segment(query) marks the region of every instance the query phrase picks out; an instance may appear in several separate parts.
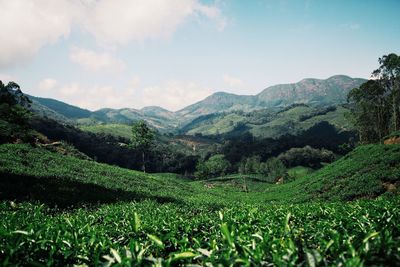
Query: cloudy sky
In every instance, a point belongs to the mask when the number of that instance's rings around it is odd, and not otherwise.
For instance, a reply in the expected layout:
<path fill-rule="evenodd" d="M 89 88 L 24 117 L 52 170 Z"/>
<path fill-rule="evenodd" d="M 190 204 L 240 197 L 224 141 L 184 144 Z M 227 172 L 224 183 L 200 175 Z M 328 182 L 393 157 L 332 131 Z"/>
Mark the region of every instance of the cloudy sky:
<path fill-rule="evenodd" d="M 21 85 L 23 91 L 36 96 L 55 98 L 76 105 L 93 110 L 104 107 L 119 108 L 125 107 L 138 108 L 151 105 L 157 105 L 174 111 L 200 100 L 216 91 L 224 91 L 242 94 L 255 94 L 268 86 L 280 83 L 296 82 L 304 78 L 325 78 L 338 74 L 368 78 L 372 70 L 377 67 L 377 58 L 391 52 L 400 53 L 400 0 L 388 0 L 323 0 L 245 0 L 67 0 L 0 0 L 0 79 L 4 82 L 12 80 Z"/>

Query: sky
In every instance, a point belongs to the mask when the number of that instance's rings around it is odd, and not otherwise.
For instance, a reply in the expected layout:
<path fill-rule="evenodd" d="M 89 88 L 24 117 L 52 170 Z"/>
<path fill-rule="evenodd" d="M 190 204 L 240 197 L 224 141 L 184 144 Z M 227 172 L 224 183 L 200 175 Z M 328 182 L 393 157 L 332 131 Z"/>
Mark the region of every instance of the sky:
<path fill-rule="evenodd" d="M 53 98 L 91 110 L 103 108 L 139 108 L 156 105 L 174 111 L 201 100 L 214 92 L 222 91 L 240 94 L 256 94 L 271 85 L 297 82 L 304 78 L 315 78 L 324 79 L 337 74 L 344 74 L 353 77 L 369 78 L 371 73 L 378 65 L 377 59 L 387 53 L 400 53 L 400 0 L 197 0 L 0 0 L 0 79 L 5 83 L 12 80 L 19 84 L 23 92 L 36 96 Z"/>

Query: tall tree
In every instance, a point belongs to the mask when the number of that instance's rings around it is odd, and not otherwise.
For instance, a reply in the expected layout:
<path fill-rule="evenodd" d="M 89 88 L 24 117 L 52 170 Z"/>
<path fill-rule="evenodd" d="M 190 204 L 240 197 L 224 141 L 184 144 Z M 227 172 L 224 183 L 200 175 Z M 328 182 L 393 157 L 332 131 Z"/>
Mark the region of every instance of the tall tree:
<path fill-rule="evenodd" d="M 392 113 L 391 116 L 391 130 L 395 131 L 399 130 L 400 124 L 399 120 L 400 98 L 400 56 L 393 53 L 389 54 L 390 55 L 385 55 L 378 60 L 379 64 L 380 64 L 379 68 L 375 70 L 372 74 L 373 77 L 376 78 L 384 89 L 386 94 L 390 100 Z"/>
<path fill-rule="evenodd" d="M 146 170 L 146 153 L 149 149 L 152 146 L 155 135 L 153 131 L 149 128 L 144 120 L 141 120 L 133 124 L 132 129 L 132 140 L 131 147 L 132 147 L 141 151 L 142 155 L 142 169 L 145 174 Z"/>
<path fill-rule="evenodd" d="M 394 54 L 385 55 L 377 61 L 381 64 L 378 69 L 372 72 L 372 80 L 368 81 L 357 88 L 352 89 L 349 93 L 348 100 L 354 104 L 354 108 L 352 112 L 354 123 L 359 132 L 361 142 L 368 143 L 382 141 L 382 138 L 387 135 L 392 131 L 398 131 L 400 127 L 400 56 Z"/>

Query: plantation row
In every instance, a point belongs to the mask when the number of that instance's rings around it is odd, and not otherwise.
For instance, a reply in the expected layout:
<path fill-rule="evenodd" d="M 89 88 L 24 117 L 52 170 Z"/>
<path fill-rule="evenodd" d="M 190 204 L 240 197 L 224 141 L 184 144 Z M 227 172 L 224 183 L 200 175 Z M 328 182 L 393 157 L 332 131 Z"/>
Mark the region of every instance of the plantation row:
<path fill-rule="evenodd" d="M 280 266 L 290 266 L 304 264 L 309 266 L 324 265 L 334 265 L 353 266 L 374 264 L 392 266 L 400 263 L 400 198 L 387 196 L 374 200 L 367 200 L 349 203 L 280 205 L 272 205 L 268 206 L 235 204 L 218 210 L 212 210 L 208 208 L 183 206 L 175 204 L 159 204 L 153 201 L 112 204 L 104 205 L 96 210 L 81 208 L 69 213 L 58 212 L 45 206 L 26 203 L 17 204 L 3 201 L 0 207 L 1 222 L 0 227 L 0 257 L 2 265 L 64 265 L 81 264 L 85 265 L 118 264 L 123 266 L 154 265 L 168 266 L 172 264 L 193 263 L 203 265 L 207 263 L 228 265 L 267 265 L 271 263 Z"/>

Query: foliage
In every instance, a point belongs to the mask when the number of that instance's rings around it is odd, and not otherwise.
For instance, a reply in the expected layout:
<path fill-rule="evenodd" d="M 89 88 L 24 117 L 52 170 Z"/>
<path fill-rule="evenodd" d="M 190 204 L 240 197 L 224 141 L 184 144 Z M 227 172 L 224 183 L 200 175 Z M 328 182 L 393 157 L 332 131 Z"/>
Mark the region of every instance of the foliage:
<path fill-rule="evenodd" d="M 24 95 L 20 89 L 19 85 L 13 82 L 9 82 L 6 86 L 0 80 L 0 143 L 13 142 L 18 141 L 31 142 L 33 139 L 33 133 L 28 125 L 28 121 L 31 115 L 31 113 L 27 109 L 30 104 L 30 100 Z"/>
<path fill-rule="evenodd" d="M 351 203 L 335 203 L 327 204 L 309 203 L 302 205 L 274 205 L 268 206 L 235 204 L 214 211 L 198 207 L 184 207 L 173 204 L 159 204 L 150 200 L 138 203 L 121 203 L 106 205 L 96 210 L 90 210 L 81 208 L 69 213 L 56 213 L 45 206 L 26 203 L 1 203 L 0 208 L 2 217 L 0 247 L 0 257 L 2 265 L 100 265 L 143 266 L 161 265 L 165 266 L 193 264 L 202 265 L 236 265 L 257 266 L 269 264 L 283 266 L 345 266 L 378 265 L 392 266 L 400 260 L 397 249 L 399 245 L 400 202 L 398 198 L 390 199 L 382 198 L 375 201 L 362 201 Z"/>
<path fill-rule="evenodd" d="M 153 143 L 155 136 L 154 132 L 149 128 L 144 120 L 139 120 L 141 121 L 135 122 L 132 126 L 132 131 L 131 146 L 132 148 L 140 150 L 142 154 L 142 168 L 143 172 L 146 172 L 146 158 L 145 156 L 147 151 L 153 144 Z"/>
<path fill-rule="evenodd" d="M 197 166 L 196 169 L 195 175 L 197 179 L 207 179 L 219 176 L 223 176 L 226 174 L 230 167 L 230 162 L 225 159 L 224 155 L 220 154 L 216 154 L 216 155 L 210 157 L 208 160 L 204 161 L 200 161 Z"/>
<path fill-rule="evenodd" d="M 326 149 L 315 149 L 309 146 L 306 146 L 302 148 L 292 148 L 285 152 L 280 154 L 278 157 L 287 167 L 291 167 L 300 165 L 309 167 L 314 168 L 321 168 L 321 162 L 329 163 L 334 161 L 335 157 L 334 153 Z"/>
<path fill-rule="evenodd" d="M 388 135 L 392 131 L 400 130 L 400 56 L 392 53 L 384 56 L 378 60 L 380 65 L 378 69 L 371 74 L 375 79 L 367 82 L 349 92 L 348 99 L 350 102 L 354 103 L 355 107 L 352 112 L 354 123 L 358 130 L 362 142 L 367 143 L 380 142 L 384 136 Z"/>
<path fill-rule="evenodd" d="M 245 158 L 239 163 L 238 173 L 243 174 L 259 174 L 261 180 L 269 182 L 276 182 L 276 180 L 282 177 L 286 176 L 286 168 L 280 160 L 274 157 L 270 158 L 265 162 L 261 162 L 259 156 L 253 156 L 251 157 Z"/>
<path fill-rule="evenodd" d="M 303 147 L 308 145 L 317 149 L 326 149 L 338 154 L 344 154 L 343 145 L 349 143 L 354 138 L 354 134 L 350 132 L 339 132 L 337 128 L 327 122 L 323 121 L 313 126 L 309 129 L 297 135 L 284 135 L 277 139 L 267 138 L 258 139 L 253 137 L 251 134 L 246 134 L 239 137 L 232 138 L 225 141 L 221 149 L 221 151 L 230 162 L 237 168 L 241 160 L 255 155 L 260 156 L 260 160 L 264 161 L 271 157 L 275 157 L 282 153 L 283 153 L 292 148 Z"/>
<path fill-rule="evenodd" d="M 142 156 L 141 151 L 128 148 L 129 139 L 100 133 L 95 133 L 83 131 L 69 124 L 62 124 L 54 120 L 34 117 L 30 121 L 31 127 L 37 131 L 44 134 L 50 139 L 64 141 L 72 145 L 85 154 L 97 161 L 126 168 L 138 170 L 142 170 Z M 146 167 L 148 172 L 173 172 L 183 174 L 188 173 L 193 174 L 195 170 L 195 166 L 197 162 L 197 157 L 188 155 L 177 149 L 171 146 L 164 145 L 157 142 L 151 148 L 146 155 L 148 160 Z"/>
<path fill-rule="evenodd" d="M 286 168 L 282 161 L 277 158 L 273 157 L 260 165 L 260 172 L 267 176 L 269 181 L 276 181 L 280 178 L 282 178 L 286 176 Z"/>
<path fill-rule="evenodd" d="M 304 204 L 275 204 L 267 197 L 276 189 L 282 197 L 288 188 L 292 188 L 294 195 L 303 196 L 303 192 L 290 183 L 270 186 L 268 192 L 248 193 L 218 188 L 207 190 L 197 182 L 189 182 L 168 174 L 150 175 L 66 156 L 25 145 L 1 145 L 0 150 L 0 165 L 2 196 L 0 204 L 0 261 L 1 265 L 99 265 L 106 264 L 143 266 L 160 264 L 165 266 L 190 264 L 207 265 L 264 265 L 268 264 L 281 265 L 391 265 L 400 260 L 397 249 L 400 244 L 400 233 L 397 226 L 400 222 L 400 200 L 398 196 L 346 203 L 341 202 L 329 203 L 308 202 Z M 339 169 L 349 160 L 349 168 L 367 151 L 373 156 L 389 146 L 368 146 L 339 161 Z M 392 145 L 385 153 L 391 155 L 388 164 L 400 154 L 400 146 Z M 318 182 L 317 177 L 327 176 L 327 172 L 298 180 Z M 332 173 L 339 171 L 337 167 L 328 171 Z M 286 200 L 294 203 L 295 197 Z M 379 158 L 375 158 L 375 164 L 379 162 Z"/>
<path fill-rule="evenodd" d="M 293 178 L 295 179 L 303 177 L 310 174 L 314 172 L 314 170 L 310 168 L 302 166 L 294 166 L 296 167 L 289 168 L 287 171 L 288 175 Z"/>

